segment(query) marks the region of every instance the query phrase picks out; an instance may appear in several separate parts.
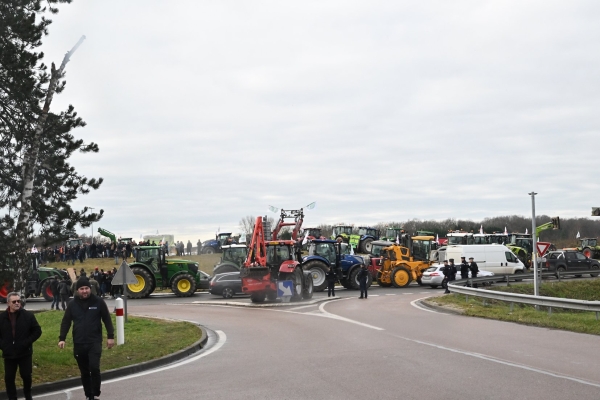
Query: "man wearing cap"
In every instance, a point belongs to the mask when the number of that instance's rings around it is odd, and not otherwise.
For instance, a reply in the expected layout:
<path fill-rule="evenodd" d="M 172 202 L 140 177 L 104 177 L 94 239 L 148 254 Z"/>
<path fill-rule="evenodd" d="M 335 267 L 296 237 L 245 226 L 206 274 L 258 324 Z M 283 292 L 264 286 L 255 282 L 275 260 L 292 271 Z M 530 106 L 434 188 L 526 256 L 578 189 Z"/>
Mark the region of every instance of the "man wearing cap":
<path fill-rule="evenodd" d="M 444 262 L 444 266 L 443 273 L 445 277 L 447 283 L 455 280 L 456 272 L 457 272 L 456 268 L 454 264 L 454 259 L 449 259 L 449 265 L 445 260 Z M 450 293 L 450 292 L 446 283 L 446 289 L 445 294 Z"/>
<path fill-rule="evenodd" d="M 468 279 L 469 269 L 469 265 L 466 260 L 465 257 L 461 257 L 461 262 L 460 269 L 461 279 Z"/>
<path fill-rule="evenodd" d="M 110 350 L 114 345 L 114 329 L 108 308 L 103 299 L 91 293 L 91 285 L 87 277 L 81 277 L 76 284 L 76 296 L 69 302 L 61 323 L 58 347 L 64 349 L 66 336 L 73 322 L 73 331 L 74 355 L 81 373 L 81 379 L 86 399 L 91 400 L 99 399 L 101 389 L 100 361 L 102 350 L 102 321 L 107 331 L 107 346 Z"/>
<path fill-rule="evenodd" d="M 22 308 L 19 293 L 12 292 L 7 295 L 8 309 L 4 312 L 0 313 L 0 347 L 4 361 L 4 376 L 7 396 L 9 400 L 17 400 L 17 391 L 15 381 L 16 373 L 18 368 L 23 382 L 23 390 L 26 400 L 32 399 L 31 391 L 32 383 L 32 372 L 33 370 L 32 359 L 33 350 L 32 345 L 42 334 L 42 330 L 35 317 L 34 314 Z"/>

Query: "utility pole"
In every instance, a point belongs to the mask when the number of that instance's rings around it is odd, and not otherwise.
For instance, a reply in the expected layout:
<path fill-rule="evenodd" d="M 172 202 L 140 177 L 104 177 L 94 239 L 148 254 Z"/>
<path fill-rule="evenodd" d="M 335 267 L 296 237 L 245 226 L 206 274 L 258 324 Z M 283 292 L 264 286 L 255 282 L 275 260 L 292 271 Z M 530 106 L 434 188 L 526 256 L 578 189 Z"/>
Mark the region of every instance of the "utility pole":
<path fill-rule="evenodd" d="M 91 224 L 91 231 L 92 229 L 91 235 L 92 233 L 91 238 L 91 244 L 95 243 L 94 242 L 94 238 L 93 221 Z M 88 207 L 89 209 L 93 211 L 96 208 L 90 207 Z"/>
<path fill-rule="evenodd" d="M 531 196 L 532 206 L 532 256 L 531 261 L 533 265 L 534 269 L 534 295 L 539 297 L 539 283 L 538 276 L 537 253 L 537 246 L 536 227 L 535 204 L 535 196 L 537 193 L 533 192 L 527 193 Z"/>

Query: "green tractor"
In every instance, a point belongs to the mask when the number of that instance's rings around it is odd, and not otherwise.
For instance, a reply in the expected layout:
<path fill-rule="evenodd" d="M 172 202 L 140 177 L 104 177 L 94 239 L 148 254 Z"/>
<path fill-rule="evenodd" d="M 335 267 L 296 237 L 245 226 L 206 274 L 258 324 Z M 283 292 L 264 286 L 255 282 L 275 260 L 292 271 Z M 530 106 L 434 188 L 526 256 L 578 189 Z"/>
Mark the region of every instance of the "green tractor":
<path fill-rule="evenodd" d="M 29 254 L 29 267 L 27 273 L 27 279 L 25 293 L 26 298 L 42 295 L 46 301 L 53 301 L 53 296 L 50 288 L 51 278 L 55 277 L 60 280 L 65 279 L 71 286 L 71 280 L 67 272 L 59 269 L 40 266 L 38 259 L 35 254 Z M 1 267 L 5 279 L 0 289 L 0 302 L 6 302 L 6 297 L 13 289 L 12 279 L 9 278 L 12 271 L 11 261 L 6 265 Z"/>
<path fill-rule="evenodd" d="M 581 251 L 587 258 L 600 259 L 600 247 L 597 242 L 597 238 L 583 238 L 579 240 L 581 241 L 580 246 L 578 246 L 577 250 Z"/>
<path fill-rule="evenodd" d="M 349 244 L 360 253 L 368 254 L 371 250 L 371 243 L 375 240 L 379 240 L 379 230 L 369 227 L 359 227 L 358 234 L 353 234 L 351 226 L 340 225 L 333 228 L 332 239 L 342 238 L 344 242 Z"/>
<path fill-rule="evenodd" d="M 247 258 L 248 250 L 247 246 L 242 244 L 234 244 L 230 245 L 226 245 L 221 247 L 223 254 L 218 264 L 216 264 L 213 270 L 213 276 L 217 274 L 231 272 L 237 272 L 241 270 L 241 266 L 246 259 Z"/>
<path fill-rule="evenodd" d="M 138 282 L 127 285 L 129 297 L 136 299 L 149 297 L 159 285 L 164 288 L 170 288 L 179 297 L 187 297 L 193 295 L 197 289 L 208 289 L 210 279 L 209 275 L 199 270 L 199 266 L 197 262 L 178 259 L 170 259 L 166 260 L 164 251 L 162 246 L 136 246 L 136 261 L 129 265 Z"/>
<path fill-rule="evenodd" d="M 392 242 L 396 242 L 396 240 L 402 237 L 405 233 L 405 232 L 404 228 L 398 227 L 387 227 L 385 231 L 385 236 L 384 236 L 378 239 L 380 240 Z"/>

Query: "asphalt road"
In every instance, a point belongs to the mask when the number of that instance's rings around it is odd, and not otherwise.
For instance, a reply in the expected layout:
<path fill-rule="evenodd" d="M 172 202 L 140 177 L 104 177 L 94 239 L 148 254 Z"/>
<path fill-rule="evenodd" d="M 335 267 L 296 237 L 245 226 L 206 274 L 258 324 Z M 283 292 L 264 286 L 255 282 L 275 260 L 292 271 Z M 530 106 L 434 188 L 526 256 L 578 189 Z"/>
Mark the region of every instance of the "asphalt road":
<path fill-rule="evenodd" d="M 222 305 L 223 300 L 215 296 L 200 294 L 186 300 L 167 295 L 129 301 L 129 313 L 195 321 L 215 332 L 211 348 L 204 353 L 172 366 L 115 381 L 104 382 L 102 398 L 171 399 L 373 399 L 600 399 L 599 337 L 435 312 L 420 308 L 416 300 L 443 293 L 439 290 L 414 286 L 403 289 L 373 287 L 367 300 L 359 300 L 355 291 L 338 290 L 339 299 L 307 306 L 300 303 L 284 308 L 256 308 Z M 75 388 L 71 391 L 42 396 L 46 399 L 83 399 L 82 390 Z M 33 300 L 26 305 L 29 309 L 48 307 L 49 303 Z M 249 298 L 239 297 L 236 302 L 249 304 Z"/>

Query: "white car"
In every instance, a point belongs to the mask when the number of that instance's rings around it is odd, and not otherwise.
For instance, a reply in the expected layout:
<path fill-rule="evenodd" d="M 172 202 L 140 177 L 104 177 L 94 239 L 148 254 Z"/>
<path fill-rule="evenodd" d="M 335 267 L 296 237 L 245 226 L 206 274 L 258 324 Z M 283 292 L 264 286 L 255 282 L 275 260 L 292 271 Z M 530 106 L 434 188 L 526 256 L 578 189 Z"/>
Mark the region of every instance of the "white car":
<path fill-rule="evenodd" d="M 435 289 L 439 286 L 442 286 L 442 282 L 444 278 L 443 272 L 444 264 L 435 264 L 423 272 L 421 279 L 422 285 L 428 285 Z M 479 270 L 477 277 L 489 277 L 494 276 L 494 272 Z M 457 274 L 457 279 L 460 279 L 460 273 Z M 471 277 L 471 273 L 469 270 L 469 278 Z M 456 265 L 457 269 L 460 267 Z"/>

